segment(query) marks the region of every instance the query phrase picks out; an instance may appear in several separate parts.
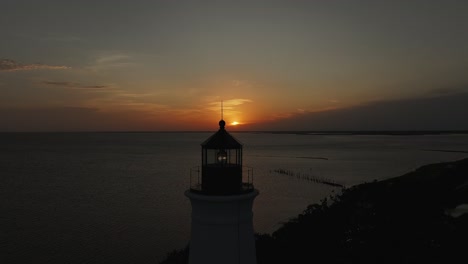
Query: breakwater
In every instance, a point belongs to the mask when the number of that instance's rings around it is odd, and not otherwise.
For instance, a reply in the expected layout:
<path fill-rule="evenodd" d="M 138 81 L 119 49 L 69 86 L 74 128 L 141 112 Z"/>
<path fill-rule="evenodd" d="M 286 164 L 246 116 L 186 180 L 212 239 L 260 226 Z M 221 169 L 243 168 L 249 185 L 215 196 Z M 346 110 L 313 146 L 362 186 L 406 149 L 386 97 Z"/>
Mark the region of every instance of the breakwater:
<path fill-rule="evenodd" d="M 270 173 L 284 175 L 297 178 L 298 179 L 315 183 L 323 184 L 335 187 L 345 188 L 346 187 L 342 184 L 337 182 L 332 179 L 317 176 L 302 172 L 298 172 L 286 169 L 279 168 L 271 170 L 270 169 Z"/>

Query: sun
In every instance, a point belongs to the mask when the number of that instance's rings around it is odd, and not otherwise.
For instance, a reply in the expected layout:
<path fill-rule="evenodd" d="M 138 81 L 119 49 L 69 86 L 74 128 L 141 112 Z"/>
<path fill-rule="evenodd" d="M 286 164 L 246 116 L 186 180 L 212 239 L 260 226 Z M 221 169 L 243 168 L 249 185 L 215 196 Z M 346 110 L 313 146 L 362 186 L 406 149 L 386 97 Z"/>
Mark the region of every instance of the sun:
<path fill-rule="evenodd" d="M 239 124 L 239 122 L 235 121 L 230 124 L 234 126 L 235 126 Z"/>

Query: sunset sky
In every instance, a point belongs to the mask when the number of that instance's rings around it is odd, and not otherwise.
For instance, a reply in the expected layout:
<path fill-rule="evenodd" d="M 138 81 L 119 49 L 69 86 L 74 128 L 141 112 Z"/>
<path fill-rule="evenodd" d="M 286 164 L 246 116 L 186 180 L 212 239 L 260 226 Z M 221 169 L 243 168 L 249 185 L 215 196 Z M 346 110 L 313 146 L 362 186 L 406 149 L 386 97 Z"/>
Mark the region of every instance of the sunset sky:
<path fill-rule="evenodd" d="M 220 116 L 220 100 L 224 101 L 224 117 L 230 129 L 280 130 L 301 129 L 307 130 L 336 129 L 468 129 L 466 118 L 468 114 L 468 1 L 344 1 L 195 1 L 130 1 L 2 0 L 0 7 L 0 131 L 140 131 L 163 130 L 215 130 Z"/>

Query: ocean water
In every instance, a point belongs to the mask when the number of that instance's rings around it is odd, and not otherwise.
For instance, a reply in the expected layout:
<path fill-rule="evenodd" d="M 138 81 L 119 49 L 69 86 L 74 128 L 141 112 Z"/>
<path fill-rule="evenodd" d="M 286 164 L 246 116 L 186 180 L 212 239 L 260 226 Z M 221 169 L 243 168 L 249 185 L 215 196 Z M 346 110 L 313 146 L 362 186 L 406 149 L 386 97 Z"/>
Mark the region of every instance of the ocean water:
<path fill-rule="evenodd" d="M 170 250 L 183 248 L 190 239 L 190 203 L 183 193 L 189 186 L 190 168 L 200 165 L 200 143 L 209 137 L 211 133 L 2 133 L 0 137 L 0 263 L 158 263 Z M 339 188 L 314 182 L 310 179 L 323 179 L 347 186 L 398 176 L 429 163 L 457 160 L 468 156 L 468 135 L 369 136 L 347 135 L 316 135 L 233 133 L 244 145 L 244 164 L 254 168 L 254 185 L 260 192 L 254 203 L 254 229 L 260 233 L 271 233 L 284 222 L 302 212 L 307 206 L 339 191 Z M 276 172 L 288 171 L 290 175 Z"/>

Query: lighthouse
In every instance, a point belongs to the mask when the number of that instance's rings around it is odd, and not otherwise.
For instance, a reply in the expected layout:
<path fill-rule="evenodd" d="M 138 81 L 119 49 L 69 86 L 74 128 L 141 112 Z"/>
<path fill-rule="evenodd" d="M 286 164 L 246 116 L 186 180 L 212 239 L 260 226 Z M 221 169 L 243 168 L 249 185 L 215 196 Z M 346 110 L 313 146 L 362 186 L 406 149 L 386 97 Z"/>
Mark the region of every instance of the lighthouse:
<path fill-rule="evenodd" d="M 189 264 L 240 264 L 256 264 L 255 238 L 254 240 L 252 204 L 255 198 L 259 193 L 254 187 L 252 169 L 243 166 L 242 159 L 242 144 L 227 132 L 225 128 L 225 121 L 221 119 L 219 123 L 219 130 L 201 144 L 201 178 L 199 169 L 191 178 L 190 190 L 185 191 L 185 195 L 190 199 L 192 208 L 191 221 L 191 234 L 189 256 Z"/>

